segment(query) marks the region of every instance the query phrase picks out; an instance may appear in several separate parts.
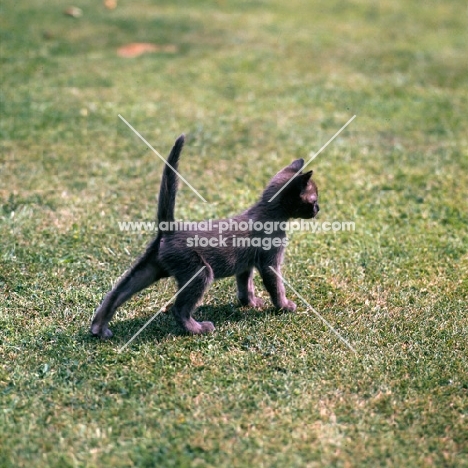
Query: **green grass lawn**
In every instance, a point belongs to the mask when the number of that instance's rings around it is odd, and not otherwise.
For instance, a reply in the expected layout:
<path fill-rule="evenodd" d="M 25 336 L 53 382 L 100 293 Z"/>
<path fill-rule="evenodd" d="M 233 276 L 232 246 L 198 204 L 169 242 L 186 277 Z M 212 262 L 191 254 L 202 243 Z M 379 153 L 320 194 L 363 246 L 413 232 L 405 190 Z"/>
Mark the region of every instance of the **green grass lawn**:
<path fill-rule="evenodd" d="M 466 1 L 349 1 L 135 1 L 119 0 L 116 10 L 106 10 L 100 1 L 76 0 L 84 15 L 75 19 L 62 14 L 68 3 L 55 0 L 3 0 L 0 9 L 1 54 L 0 255 L 0 467 L 129 466 L 293 467 L 468 466 L 468 122 L 468 24 Z M 320 193 L 320 221 L 354 221 L 355 232 L 293 233 L 282 270 L 287 280 L 358 352 L 352 353 L 290 290 L 287 295 L 299 305 L 295 314 L 237 307 L 233 278 L 215 282 L 195 316 L 215 322 L 216 332 L 209 336 L 180 336 L 169 313 L 157 317 L 122 354 L 117 351 L 177 291 L 172 280 L 162 281 L 120 308 L 113 323 L 114 339 L 102 342 L 87 334 L 93 312 L 110 286 L 142 251 L 152 234 L 120 232 L 118 221 L 153 221 L 163 164 L 117 116 L 121 113 L 164 157 L 180 132 L 188 134 L 180 171 L 209 202 L 205 204 L 183 183 L 178 194 L 176 217 L 197 220 L 234 215 L 253 203 L 270 177 L 293 159 L 315 153 L 353 114 L 358 116 L 311 164 Z M 176 46 L 176 53 L 161 52 L 130 59 L 117 56 L 117 49 L 131 41 Z M 267 298 L 257 275 L 257 289 Z"/>

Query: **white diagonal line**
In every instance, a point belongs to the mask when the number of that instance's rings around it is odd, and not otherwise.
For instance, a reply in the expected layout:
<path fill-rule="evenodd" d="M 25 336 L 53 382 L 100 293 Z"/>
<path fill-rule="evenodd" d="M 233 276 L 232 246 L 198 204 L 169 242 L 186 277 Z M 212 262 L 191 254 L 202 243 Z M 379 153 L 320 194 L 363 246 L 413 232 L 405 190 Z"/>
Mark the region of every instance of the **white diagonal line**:
<path fill-rule="evenodd" d="M 351 346 L 349 342 L 342 337 L 333 327 L 329 322 L 325 319 L 307 302 L 305 298 L 296 291 L 289 282 L 288 282 L 270 265 L 270 269 L 298 296 L 314 314 L 322 320 L 335 334 L 350 350 L 357 354 L 357 351 Z"/>
<path fill-rule="evenodd" d="M 347 123 L 341 127 L 341 129 L 334 134 L 315 154 L 311 157 L 297 173 L 279 190 L 276 193 L 268 202 L 271 202 L 282 190 L 286 188 L 293 179 L 303 171 L 305 167 L 323 151 L 341 132 L 356 118 L 356 114 L 353 117 L 349 119 Z"/>
<path fill-rule="evenodd" d="M 165 160 L 163 156 L 160 155 L 158 151 L 154 149 L 152 145 L 120 114 L 118 114 L 118 117 L 138 136 L 157 156 L 173 171 L 177 174 L 179 178 L 185 182 L 191 189 L 203 202 L 208 203 L 193 186 L 171 165 Z"/>
<path fill-rule="evenodd" d="M 188 282 L 182 287 L 178 290 L 176 294 L 168 301 L 164 305 L 156 314 L 152 317 L 137 331 L 130 340 L 121 347 L 118 352 L 120 353 L 139 335 L 157 316 L 164 311 L 167 306 L 190 284 L 200 273 L 202 271 L 207 267 L 203 266 L 196 274 L 192 276 Z"/>

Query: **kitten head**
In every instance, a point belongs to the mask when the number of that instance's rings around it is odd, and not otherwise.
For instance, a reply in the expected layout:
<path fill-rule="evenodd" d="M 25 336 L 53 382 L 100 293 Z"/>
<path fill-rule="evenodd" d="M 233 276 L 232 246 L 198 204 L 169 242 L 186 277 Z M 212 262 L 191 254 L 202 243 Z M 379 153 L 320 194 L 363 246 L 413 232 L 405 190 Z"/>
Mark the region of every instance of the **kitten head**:
<path fill-rule="evenodd" d="M 263 201 L 273 204 L 281 211 L 285 212 L 289 218 L 300 218 L 307 219 L 315 217 L 319 213 L 318 196 L 318 189 L 311 177 L 313 173 L 313 170 L 303 173 L 301 170 L 304 165 L 304 161 L 302 158 L 294 161 L 276 174 L 271 180 L 264 192 L 262 198 Z"/>

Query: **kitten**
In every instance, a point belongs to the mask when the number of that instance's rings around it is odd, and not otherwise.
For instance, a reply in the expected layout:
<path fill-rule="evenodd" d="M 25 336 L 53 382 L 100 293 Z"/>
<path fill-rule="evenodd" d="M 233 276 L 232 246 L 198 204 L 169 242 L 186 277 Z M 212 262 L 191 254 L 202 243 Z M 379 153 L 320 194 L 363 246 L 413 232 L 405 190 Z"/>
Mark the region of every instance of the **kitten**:
<path fill-rule="evenodd" d="M 284 225 L 287 220 L 293 218 L 314 218 L 319 211 L 317 187 L 311 178 L 312 171 L 297 174 L 304 165 L 304 159 L 297 159 L 274 176 L 267 186 L 258 202 L 242 213 L 230 219 L 213 221 L 207 229 L 192 232 L 184 230 L 165 230 L 160 228 L 173 222 L 178 179 L 171 167 L 177 170 L 179 158 L 185 139 L 183 134 L 176 141 L 163 172 L 159 196 L 157 215 L 159 226 L 157 237 L 151 242 L 144 253 L 106 296 L 94 315 L 90 330 L 93 335 L 105 338 L 113 336 L 108 325 L 118 307 L 136 293 L 162 278 L 174 276 L 180 290 L 195 274 L 200 272 L 178 295 L 172 308 L 173 316 L 186 332 L 194 334 L 213 332 L 214 328 L 213 322 L 195 322 L 192 314 L 208 286 L 216 279 L 235 275 L 238 289 L 237 297 L 242 305 L 259 308 L 263 306 L 263 300 L 254 295 L 253 268 L 258 270 L 275 307 L 292 311 L 296 310 L 296 305 L 286 298 L 283 283 L 270 267 L 279 273 L 287 240 Z M 268 229 L 252 230 L 252 226 L 260 227 L 262 222 Z M 241 229 L 250 223 L 250 230 Z M 271 202 L 268 201 L 277 194 Z"/>

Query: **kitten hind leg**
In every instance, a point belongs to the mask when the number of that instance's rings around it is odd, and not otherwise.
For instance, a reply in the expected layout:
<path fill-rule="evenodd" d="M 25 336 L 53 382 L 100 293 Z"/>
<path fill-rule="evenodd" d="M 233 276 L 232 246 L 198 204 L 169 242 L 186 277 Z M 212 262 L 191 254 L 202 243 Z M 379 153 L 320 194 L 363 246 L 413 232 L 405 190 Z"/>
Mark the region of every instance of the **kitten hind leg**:
<path fill-rule="evenodd" d="M 153 262 L 145 255 L 128 271 L 111 291 L 107 294 L 99 307 L 96 311 L 91 324 L 90 330 L 93 335 L 103 338 L 109 338 L 113 335 L 108 325 L 115 313 L 116 309 L 135 294 L 160 279 L 167 276 L 163 269 Z"/>
<path fill-rule="evenodd" d="M 236 275 L 237 288 L 238 288 L 237 296 L 241 304 L 241 305 L 256 308 L 260 308 L 264 306 L 264 301 L 260 298 L 255 296 L 255 293 L 253 279 L 253 268 L 245 272 Z"/>
<path fill-rule="evenodd" d="M 208 321 L 198 322 L 192 317 L 192 313 L 202 298 L 204 293 L 207 288 L 213 281 L 213 273 L 209 265 L 201 263 L 192 268 L 184 273 L 183 277 L 176 278 L 179 288 L 184 288 L 178 295 L 172 310 L 173 315 L 177 322 L 187 333 L 194 334 L 200 334 L 212 332 L 215 329 L 213 323 Z M 197 276 L 190 281 L 190 280 L 197 272 L 200 272 Z M 206 268 L 201 271 L 200 270 L 204 265 Z"/>

